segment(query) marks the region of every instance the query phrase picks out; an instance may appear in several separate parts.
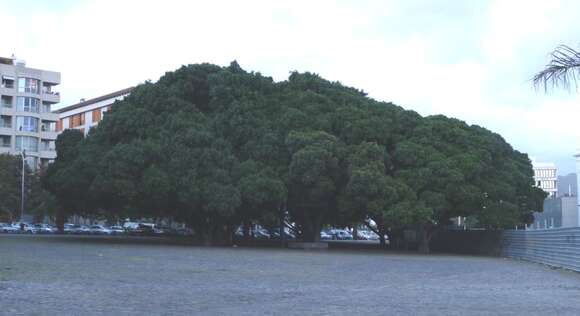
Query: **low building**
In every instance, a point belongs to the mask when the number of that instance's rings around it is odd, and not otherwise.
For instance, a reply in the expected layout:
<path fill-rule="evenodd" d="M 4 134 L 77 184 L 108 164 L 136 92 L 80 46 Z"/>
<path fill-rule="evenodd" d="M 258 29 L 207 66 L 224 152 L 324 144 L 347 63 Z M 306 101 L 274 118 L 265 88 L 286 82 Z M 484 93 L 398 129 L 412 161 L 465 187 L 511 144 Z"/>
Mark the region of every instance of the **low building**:
<path fill-rule="evenodd" d="M 0 57 L 0 154 L 5 153 L 16 155 L 25 154 L 25 159 L 31 169 L 35 170 L 40 166 L 46 166 L 56 158 L 55 146 L 56 132 L 56 124 L 58 120 L 58 114 L 53 113 L 52 109 L 60 100 L 60 94 L 53 89 L 60 84 L 61 78 L 60 73 L 27 67 L 24 61 L 13 58 Z"/>
<path fill-rule="evenodd" d="M 89 131 L 90 129 L 98 124 L 114 102 L 118 100 L 121 100 L 131 93 L 134 87 L 131 87 L 88 100 L 81 99 L 80 102 L 54 111 L 59 115 L 59 119 L 56 125 L 56 131 L 61 132 L 62 130 L 71 128 L 80 130 L 85 136 Z"/>
<path fill-rule="evenodd" d="M 543 190 L 548 194 L 548 198 L 555 198 L 558 196 L 557 175 L 557 169 L 554 163 L 550 162 L 544 163 L 540 162 L 532 161 L 534 176 L 535 185 Z"/>
<path fill-rule="evenodd" d="M 578 200 L 576 196 L 562 196 L 562 197 L 547 199 L 544 202 L 544 208 L 543 212 L 534 212 L 534 223 L 528 228 L 537 229 L 550 229 L 555 228 L 578 227 L 579 221 L 580 220 L 577 206 Z"/>
<path fill-rule="evenodd" d="M 558 183 L 558 196 L 577 196 L 577 177 L 576 173 L 571 173 L 565 176 L 558 176 L 557 185 Z"/>

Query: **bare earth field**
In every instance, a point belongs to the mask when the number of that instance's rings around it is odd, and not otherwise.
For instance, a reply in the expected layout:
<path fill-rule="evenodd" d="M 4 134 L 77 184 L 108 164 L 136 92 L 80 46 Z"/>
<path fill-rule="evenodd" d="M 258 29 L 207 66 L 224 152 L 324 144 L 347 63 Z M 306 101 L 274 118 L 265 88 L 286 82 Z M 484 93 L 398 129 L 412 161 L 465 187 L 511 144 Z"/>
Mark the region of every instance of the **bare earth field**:
<path fill-rule="evenodd" d="M 94 238 L 81 239 L 67 236 L 18 236 L 0 235 L 0 315 L 352 315 L 580 315 L 580 274 L 552 269 L 536 264 L 498 258 L 440 255 L 393 254 L 374 251 L 346 251 L 342 250 L 310 251 L 248 248 L 210 248 L 149 243 L 117 243 L 113 238 L 105 241 Z"/>

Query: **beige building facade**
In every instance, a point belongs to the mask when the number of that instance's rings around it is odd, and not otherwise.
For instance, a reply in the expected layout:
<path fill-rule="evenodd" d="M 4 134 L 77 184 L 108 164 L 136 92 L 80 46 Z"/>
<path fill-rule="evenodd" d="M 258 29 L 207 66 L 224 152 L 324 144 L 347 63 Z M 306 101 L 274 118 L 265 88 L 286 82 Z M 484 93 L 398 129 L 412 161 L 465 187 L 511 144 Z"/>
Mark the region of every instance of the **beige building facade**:
<path fill-rule="evenodd" d="M 131 87 L 88 100 L 82 100 L 78 103 L 56 110 L 55 112 L 60 117 L 56 125 L 56 131 L 59 133 L 66 129 L 78 129 L 85 135 L 87 135 L 91 128 L 95 127 L 99 123 L 115 101 L 121 100 L 131 93 L 134 87 Z"/>

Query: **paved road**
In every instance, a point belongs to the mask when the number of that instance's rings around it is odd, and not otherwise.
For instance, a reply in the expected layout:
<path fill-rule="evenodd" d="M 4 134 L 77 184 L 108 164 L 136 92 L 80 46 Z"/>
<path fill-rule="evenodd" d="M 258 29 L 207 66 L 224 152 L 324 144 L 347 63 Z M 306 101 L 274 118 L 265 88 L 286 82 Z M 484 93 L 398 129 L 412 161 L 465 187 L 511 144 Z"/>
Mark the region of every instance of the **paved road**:
<path fill-rule="evenodd" d="M 580 274 L 547 268 L 541 265 L 496 258 L 433 255 L 429 256 L 372 252 L 332 251 L 308 252 L 297 250 L 230 248 L 212 248 L 151 244 L 106 243 L 70 238 L 14 236 L 0 235 L 0 315 L 504 315 L 580 315 Z"/>

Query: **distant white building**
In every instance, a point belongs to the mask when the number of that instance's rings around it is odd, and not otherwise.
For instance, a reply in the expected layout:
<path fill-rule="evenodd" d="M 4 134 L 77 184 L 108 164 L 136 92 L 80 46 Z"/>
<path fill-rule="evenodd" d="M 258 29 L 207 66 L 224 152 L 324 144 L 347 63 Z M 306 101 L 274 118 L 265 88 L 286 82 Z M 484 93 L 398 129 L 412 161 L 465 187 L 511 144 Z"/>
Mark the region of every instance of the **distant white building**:
<path fill-rule="evenodd" d="M 577 188 L 578 192 L 577 196 L 580 195 L 580 149 L 579 147 L 576 151 L 576 153 L 574 156 L 576 159 L 576 165 L 577 183 Z"/>
<path fill-rule="evenodd" d="M 576 154 L 574 156 L 576 159 L 576 166 L 577 184 L 577 197 L 580 197 L 580 147 L 576 150 Z M 580 214 L 580 198 L 579 198 L 577 204 L 578 202 L 577 208 L 578 206 L 578 211 Z M 579 218 L 578 226 L 580 226 L 580 215 Z"/>
<path fill-rule="evenodd" d="M 557 169 L 554 163 L 550 162 L 546 162 L 542 163 L 533 160 L 532 162 L 534 173 L 535 186 L 536 186 L 548 193 L 548 198 L 553 198 L 557 197 L 558 190 L 557 185 Z"/>
<path fill-rule="evenodd" d="M 579 199 L 575 196 L 563 196 L 556 198 L 548 198 L 544 201 L 543 208 L 543 212 L 534 212 L 534 222 L 530 228 L 537 229 L 549 229 L 556 228 L 577 227 L 580 219 L 577 205 Z"/>

